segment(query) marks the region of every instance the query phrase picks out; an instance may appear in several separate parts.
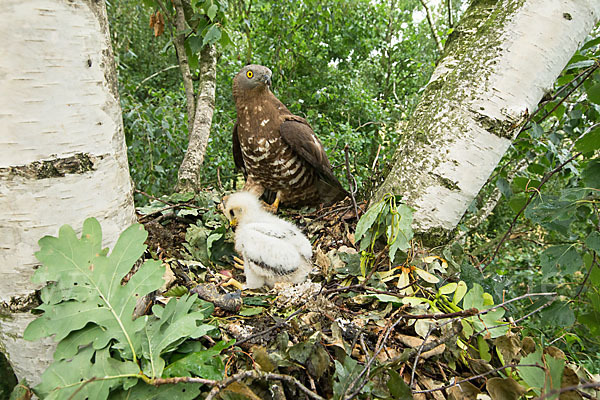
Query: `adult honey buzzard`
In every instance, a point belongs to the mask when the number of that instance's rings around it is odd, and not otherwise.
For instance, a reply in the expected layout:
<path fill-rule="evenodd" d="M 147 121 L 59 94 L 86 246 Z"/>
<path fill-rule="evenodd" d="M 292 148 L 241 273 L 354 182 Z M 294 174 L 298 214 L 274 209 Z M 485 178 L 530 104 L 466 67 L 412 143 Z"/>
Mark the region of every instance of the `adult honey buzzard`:
<path fill-rule="evenodd" d="M 262 65 L 247 65 L 233 78 L 233 95 L 236 107 L 237 117 L 233 132 L 233 154 L 236 167 L 242 170 L 246 180 L 243 190 L 251 192 L 260 198 L 266 190 L 277 194 L 271 208 L 276 211 L 280 202 L 287 205 L 305 205 L 326 204 L 343 199 L 347 193 L 333 174 L 331 165 L 321 143 L 306 120 L 291 113 L 288 109 L 270 90 L 272 71 Z"/>

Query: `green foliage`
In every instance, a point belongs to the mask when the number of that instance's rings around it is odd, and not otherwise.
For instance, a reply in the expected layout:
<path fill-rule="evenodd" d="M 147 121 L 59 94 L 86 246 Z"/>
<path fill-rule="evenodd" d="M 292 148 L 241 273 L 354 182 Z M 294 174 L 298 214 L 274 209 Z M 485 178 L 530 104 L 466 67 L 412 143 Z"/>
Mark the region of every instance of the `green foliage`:
<path fill-rule="evenodd" d="M 60 228 L 58 237 L 46 236 L 39 241 L 40 249 L 36 256 L 42 264 L 33 277 L 34 282 L 41 283 L 51 282 L 41 292 L 43 303 L 38 309 L 45 313 L 29 324 L 24 334 L 25 339 L 33 340 L 52 335 L 59 342 L 54 357 L 55 361 L 42 376 L 42 381 L 35 389 L 36 395 L 49 399 L 70 397 L 96 399 L 118 398 L 127 394 L 128 398 L 146 398 L 151 395 L 161 399 L 185 390 L 185 398 L 194 398 L 198 393 L 199 385 L 189 384 L 174 388 L 167 385 L 157 388 L 147 384 L 156 378 L 163 377 L 165 370 L 185 371 L 190 364 L 180 360 L 173 366 L 166 366 L 173 354 L 178 352 L 186 340 L 200 337 L 214 330 L 214 326 L 202 322 L 212 313 L 213 305 L 199 300 L 194 296 L 185 295 L 179 300 L 173 299 L 164 306 L 153 306 L 151 316 L 145 315 L 134 319 L 133 314 L 137 300 L 162 286 L 164 269 L 158 261 L 145 261 L 126 283 L 121 283 L 145 249 L 144 241 L 147 234 L 141 225 L 135 224 L 122 233 L 110 254 L 101 247 L 102 237 L 100 224 L 92 217 L 84 222 L 81 238 L 77 238 L 73 229 L 67 225 Z M 221 343 L 213 349 L 194 353 L 208 367 L 188 369 L 187 374 L 206 374 L 212 377 L 223 370 L 216 358 L 220 351 L 233 343 Z"/>
<path fill-rule="evenodd" d="M 386 195 L 381 201 L 371 206 L 367 211 L 360 219 L 357 224 L 355 234 L 355 239 L 361 251 L 369 250 L 372 254 L 376 242 L 380 238 L 384 237 L 389 250 L 390 261 L 393 263 L 395 259 L 397 251 L 406 251 L 410 246 L 410 241 L 414 235 L 411 227 L 413 218 L 411 209 L 406 205 L 399 203 L 400 199 L 395 196 L 390 195 Z M 361 269 L 364 277 L 366 273 L 369 257 L 368 253 L 364 253 L 361 262 Z"/>
<path fill-rule="evenodd" d="M 486 220 L 467 246 L 469 252 L 475 256 L 492 254 L 518 211 L 525 217 L 517 220 L 512 232 L 514 239 L 507 241 L 499 248 L 497 257 L 483 275 L 464 260 L 461 266 L 461 278 L 469 283 L 478 282 L 497 299 L 521 295 L 524 291 L 557 292 L 561 295 L 559 300 L 535 313 L 527 325 L 528 333 L 546 339 L 562 337 L 561 343 L 574 359 L 581 359 L 587 352 L 596 353 L 599 347 L 600 315 L 597 286 L 590 281 L 598 268 L 598 237 L 600 193 L 599 130 L 600 110 L 597 95 L 600 73 L 595 64 L 600 54 L 597 29 L 583 47 L 573 57 L 556 83 L 556 89 L 561 95 L 541 103 L 539 110 L 518 137 L 498 168 L 494 181 L 503 196 L 492 216 Z M 527 307 L 509 306 L 509 315 L 522 315 L 544 306 L 548 299 L 540 298 Z M 565 99 L 561 98 L 572 89 L 574 94 Z M 570 344 L 566 338 L 576 338 L 576 344 Z M 510 173 L 517 173 L 512 182 Z"/>

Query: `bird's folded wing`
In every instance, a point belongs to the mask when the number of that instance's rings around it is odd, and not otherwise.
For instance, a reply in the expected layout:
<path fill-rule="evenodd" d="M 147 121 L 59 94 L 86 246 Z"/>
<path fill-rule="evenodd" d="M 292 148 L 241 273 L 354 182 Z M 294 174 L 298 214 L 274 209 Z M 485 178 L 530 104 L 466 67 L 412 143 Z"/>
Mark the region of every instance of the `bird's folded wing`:
<path fill-rule="evenodd" d="M 324 191 L 330 191 L 322 194 L 328 194 L 337 200 L 344 197 L 346 193 L 332 171 L 332 167 L 328 159 L 322 144 L 306 120 L 300 117 L 292 115 L 286 115 L 280 127 L 280 133 L 285 142 L 292 148 L 292 150 L 307 162 L 315 169 L 320 177 L 322 182 L 328 185 L 324 187 Z"/>
<path fill-rule="evenodd" d="M 237 122 L 236 122 L 233 129 L 232 136 L 232 147 L 234 162 L 236 167 L 242 171 L 245 177 L 247 176 L 246 170 L 244 162 L 240 143 L 237 130 L 238 126 Z"/>
<path fill-rule="evenodd" d="M 263 223 L 250 223 L 239 227 L 236 233 L 236 247 L 247 259 L 274 274 L 281 275 L 292 273 L 301 265 L 306 262 L 300 252 L 296 247 L 293 240 L 296 233 L 284 227 Z"/>

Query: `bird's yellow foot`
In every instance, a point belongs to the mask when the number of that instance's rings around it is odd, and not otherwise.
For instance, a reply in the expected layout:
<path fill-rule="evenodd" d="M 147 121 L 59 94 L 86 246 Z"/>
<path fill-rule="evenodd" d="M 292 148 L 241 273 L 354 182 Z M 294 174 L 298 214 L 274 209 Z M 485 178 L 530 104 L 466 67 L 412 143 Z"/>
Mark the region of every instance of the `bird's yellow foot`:
<path fill-rule="evenodd" d="M 280 201 L 279 195 L 278 195 L 273 203 L 273 204 L 270 205 L 266 203 L 264 203 L 264 209 L 274 214 L 276 214 L 278 210 L 278 208 Z"/>
<path fill-rule="evenodd" d="M 238 269 L 243 270 L 244 270 L 244 261 L 236 256 L 233 256 L 233 266 Z"/>

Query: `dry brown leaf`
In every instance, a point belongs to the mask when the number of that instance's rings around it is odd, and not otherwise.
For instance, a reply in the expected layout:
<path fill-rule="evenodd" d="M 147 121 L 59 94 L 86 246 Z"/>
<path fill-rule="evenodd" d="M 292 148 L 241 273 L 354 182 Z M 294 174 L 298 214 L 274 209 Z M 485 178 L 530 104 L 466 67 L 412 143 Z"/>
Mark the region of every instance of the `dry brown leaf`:
<path fill-rule="evenodd" d="M 505 379 L 497 377 L 487 379 L 486 388 L 492 399 L 493 400 L 518 400 L 527 390 L 513 379 L 509 377 Z"/>
<path fill-rule="evenodd" d="M 566 357 L 565 353 L 561 350 L 554 346 L 551 346 L 544 348 L 544 354 L 548 354 L 553 357 L 553 358 L 562 360 L 566 360 Z"/>
<path fill-rule="evenodd" d="M 566 366 L 564 370 L 561 383 L 561 387 L 565 387 L 578 385 L 581 382 L 577 374 L 570 366 Z M 560 394 L 560 400 L 579 400 L 583 398 L 577 391 L 571 391 L 565 392 Z"/>
<path fill-rule="evenodd" d="M 465 382 L 448 389 L 448 400 L 477 400 L 477 395 L 482 392 L 475 386 L 469 382 Z"/>
<path fill-rule="evenodd" d="M 535 352 L 536 347 L 535 342 L 531 337 L 528 336 L 522 339 L 522 346 L 521 346 L 525 356 L 531 353 Z"/>
<path fill-rule="evenodd" d="M 517 357 L 522 349 L 521 342 L 515 335 L 509 332 L 505 335 L 499 337 L 494 340 L 494 343 L 502 355 L 505 364 L 511 364 Z"/>
<path fill-rule="evenodd" d="M 240 382 L 233 382 L 222 390 L 222 392 L 231 392 L 236 394 L 240 396 L 244 399 L 255 400 L 263 400 L 258 396 L 246 385 Z"/>
<path fill-rule="evenodd" d="M 431 378 L 420 376 L 419 378 L 419 382 L 424 385 L 426 389 L 429 390 L 437 389 L 444 385 L 438 382 L 434 382 Z M 429 394 L 433 396 L 434 400 L 445 400 L 445 398 L 442 393 L 442 392 L 438 390 L 439 391 L 434 391 Z"/>

